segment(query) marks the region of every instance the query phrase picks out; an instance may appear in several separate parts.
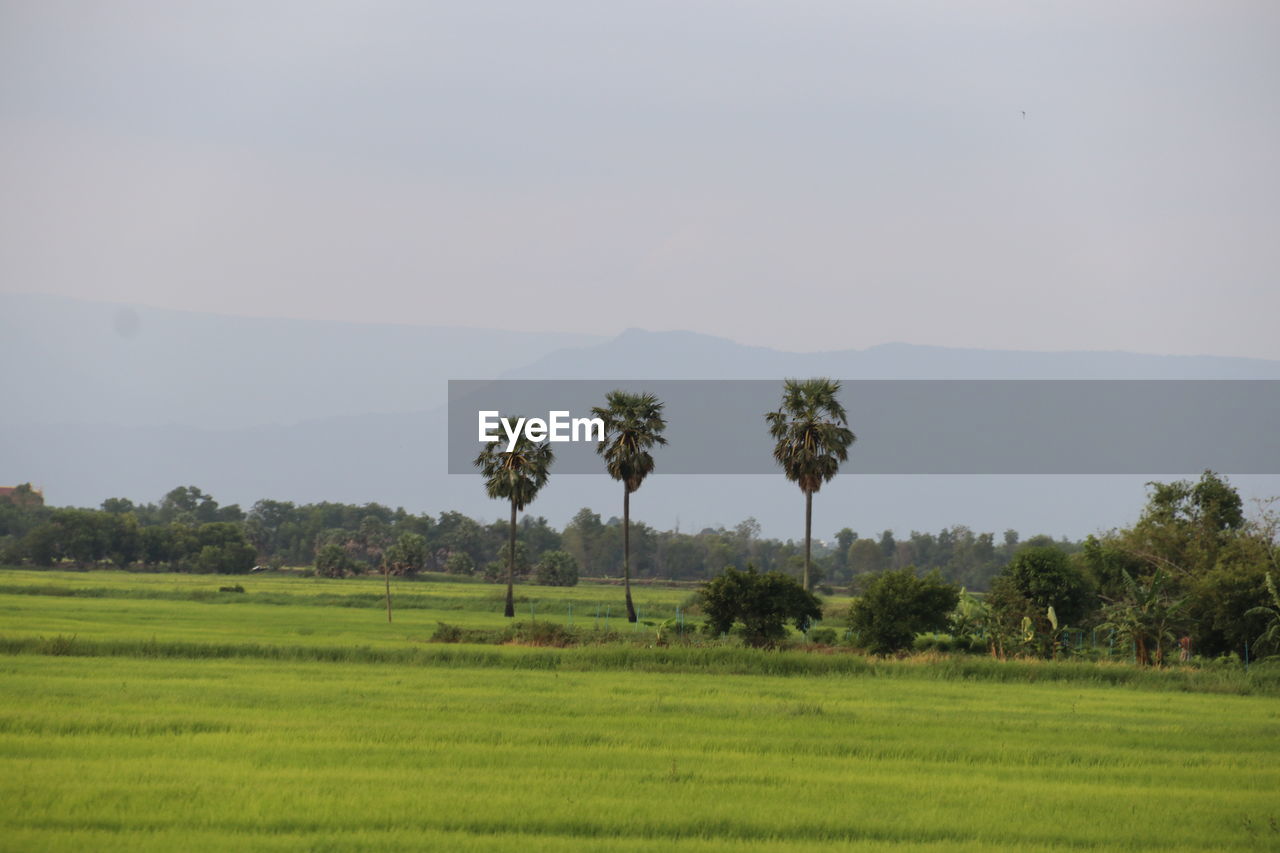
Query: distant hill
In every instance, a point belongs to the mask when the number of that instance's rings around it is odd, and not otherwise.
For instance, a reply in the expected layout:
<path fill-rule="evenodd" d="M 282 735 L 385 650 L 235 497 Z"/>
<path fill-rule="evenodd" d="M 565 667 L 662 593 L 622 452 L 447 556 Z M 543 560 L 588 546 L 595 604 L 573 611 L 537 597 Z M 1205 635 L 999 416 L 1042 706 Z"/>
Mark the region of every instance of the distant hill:
<path fill-rule="evenodd" d="M 248 318 L 38 296 L 0 293 L 0 422 L 14 424 L 109 424 L 143 426 L 170 424 L 215 428 L 284 424 L 325 417 L 422 410 L 443 404 L 447 379 L 461 377 L 485 378 L 557 350 L 602 340 L 585 335 L 526 333 L 465 328 Z"/>
<path fill-rule="evenodd" d="M 419 512 L 458 509 L 482 516 L 502 515 L 472 477 L 446 475 L 443 406 L 447 378 L 769 378 L 822 375 L 851 379 L 968 378 L 1280 379 L 1280 362 L 1237 358 L 1075 352 L 1053 353 L 972 350 L 896 344 L 823 353 L 786 353 L 689 332 L 627 331 L 611 339 L 449 328 L 253 319 L 9 295 L 0 298 L 0 485 L 29 481 L 42 486 L 51 504 L 96 505 L 110 495 L 150 502 L 178 484 L 197 484 L 225 503 L 250 504 L 254 499 L 377 501 Z M 1076 536 L 1133 519 L 1142 503 L 1144 477 L 880 477 L 839 477 L 815 501 L 815 528 L 825 536 L 846 524 L 867 535 L 885 528 L 929 530 L 956 523 Z M 799 535 L 800 493 L 781 477 L 669 477 L 651 479 L 632 502 L 636 517 L 667 528 L 679 520 L 685 530 L 757 517 L 768 536 Z M 579 506 L 591 505 L 607 517 L 617 511 L 617 486 L 604 476 L 556 476 L 532 510 L 562 525 Z M 1236 478 L 1250 495 L 1280 494 L 1280 477 Z"/>
<path fill-rule="evenodd" d="M 966 349 L 894 343 L 865 348 L 811 353 L 792 353 L 745 345 L 688 331 L 657 332 L 629 329 L 616 337 L 587 345 L 554 351 L 503 373 L 503 378 L 628 379 L 762 379 L 818 375 L 850 379 L 1280 379 L 1280 361 L 1230 357 L 1153 355 L 1122 352 L 1043 352 Z"/>

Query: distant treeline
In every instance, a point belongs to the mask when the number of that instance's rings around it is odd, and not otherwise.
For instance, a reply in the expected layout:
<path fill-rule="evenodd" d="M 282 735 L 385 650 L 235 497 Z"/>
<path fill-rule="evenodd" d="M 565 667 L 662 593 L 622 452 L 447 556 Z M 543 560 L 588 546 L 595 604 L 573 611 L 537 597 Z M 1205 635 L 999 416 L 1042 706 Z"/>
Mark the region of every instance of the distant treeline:
<path fill-rule="evenodd" d="M 387 569 L 400 576 L 425 571 L 484 576 L 497 581 L 505 570 L 509 529 L 506 520 L 484 524 L 456 511 L 417 515 L 375 503 L 359 505 L 327 502 L 299 505 L 285 501 L 259 500 L 247 513 L 236 504 L 223 505 L 195 486 L 179 486 L 155 503 L 137 504 L 126 498 L 108 498 L 98 510 L 44 506 L 40 501 L 0 498 L 0 561 L 49 567 L 67 561 L 83 567 L 105 564 L 139 569 L 241 573 L 256 567 L 315 566 L 320 573 L 335 576 Z M 958 525 L 933 534 L 913 531 L 899 540 L 891 530 L 865 538 L 845 527 L 829 541 L 815 543 L 815 574 L 821 583 L 843 586 L 884 569 L 911 566 L 937 571 L 948 580 L 980 591 L 1026 545 L 1053 545 L 1072 553 L 1082 544 L 1039 535 L 1023 542 L 1016 531 L 1006 530 L 1000 539 Z M 803 542 L 761 537 L 759 523 L 749 518 L 732 528 L 706 528 L 696 533 L 660 530 L 634 520 L 631 529 L 632 571 L 636 577 L 705 581 L 731 564 L 799 575 L 803 563 Z M 516 554 L 517 574 L 532 575 L 551 564 L 574 576 L 615 577 L 622 573 L 622 523 L 584 508 L 560 531 L 539 516 L 521 519 Z"/>

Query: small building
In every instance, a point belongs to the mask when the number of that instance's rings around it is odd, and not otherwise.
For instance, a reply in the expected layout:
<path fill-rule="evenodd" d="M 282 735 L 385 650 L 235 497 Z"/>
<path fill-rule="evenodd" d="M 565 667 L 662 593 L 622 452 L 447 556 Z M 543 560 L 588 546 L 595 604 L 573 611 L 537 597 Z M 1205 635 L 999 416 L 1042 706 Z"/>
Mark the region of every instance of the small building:
<path fill-rule="evenodd" d="M 45 503 L 42 489 L 33 488 L 30 483 L 13 486 L 0 486 L 0 502 L 7 502 L 22 506 L 41 506 Z"/>

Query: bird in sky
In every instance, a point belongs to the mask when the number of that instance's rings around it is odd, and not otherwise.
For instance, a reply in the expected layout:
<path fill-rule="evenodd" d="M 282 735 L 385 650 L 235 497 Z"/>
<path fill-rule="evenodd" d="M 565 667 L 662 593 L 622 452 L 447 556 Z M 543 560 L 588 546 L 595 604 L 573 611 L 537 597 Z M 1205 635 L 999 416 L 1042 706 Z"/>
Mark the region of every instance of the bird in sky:
<path fill-rule="evenodd" d="M 1021 112 L 1022 119 L 1024 119 L 1025 121 L 1026 116 L 1026 112 L 1027 111 L 1023 110 Z"/>

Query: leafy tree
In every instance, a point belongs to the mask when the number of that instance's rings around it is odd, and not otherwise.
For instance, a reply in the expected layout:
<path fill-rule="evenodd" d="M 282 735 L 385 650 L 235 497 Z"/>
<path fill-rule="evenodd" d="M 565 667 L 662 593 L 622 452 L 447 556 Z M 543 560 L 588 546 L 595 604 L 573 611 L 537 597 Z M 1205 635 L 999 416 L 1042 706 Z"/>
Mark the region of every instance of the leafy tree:
<path fill-rule="evenodd" d="M 602 566 L 597 557 L 598 541 L 604 530 L 600 515 L 584 506 L 574 516 L 564 530 L 562 541 L 563 549 L 573 555 L 587 576 L 596 576 L 600 574 Z"/>
<path fill-rule="evenodd" d="M 653 395 L 647 393 L 635 394 L 613 389 L 606 396 L 606 406 L 592 408 L 592 414 L 604 421 L 604 438 L 597 446 L 597 451 L 604 459 L 608 473 L 624 485 L 623 514 L 623 568 L 626 610 L 628 621 L 634 623 L 637 619 L 630 588 L 630 497 L 654 469 L 655 463 L 651 451 L 654 447 L 667 444 L 662 433 L 667 425 L 662 415 L 663 404 Z"/>
<path fill-rule="evenodd" d="M 131 512 L 119 514 L 108 514 L 103 518 L 106 540 L 106 554 L 112 562 L 122 569 L 139 559 L 142 554 L 142 530 L 135 515 Z"/>
<path fill-rule="evenodd" d="M 474 520 L 455 510 L 441 513 L 435 528 L 435 535 L 433 540 L 436 544 L 438 565 L 446 564 L 455 553 L 464 553 L 471 562 L 472 568 L 483 559 L 483 546 L 484 532 L 482 527 Z"/>
<path fill-rule="evenodd" d="M 51 521 L 42 524 L 29 531 L 22 540 L 21 551 L 36 565 L 44 567 L 51 567 L 61 556 L 58 527 Z"/>
<path fill-rule="evenodd" d="M 1268 540 L 1252 531 L 1232 537 L 1220 550 L 1214 568 L 1192 579 L 1189 585 L 1179 585 L 1189 594 L 1188 613 L 1194 624 L 1195 647 L 1200 654 L 1215 655 L 1231 652 L 1243 653 L 1247 644 L 1256 648 L 1256 639 L 1265 626 L 1265 618 L 1259 608 L 1265 608 L 1269 600 L 1266 577 L 1270 562 Z"/>
<path fill-rule="evenodd" d="M 885 567 L 885 559 L 879 545 L 871 539 L 858 539 L 852 543 L 849 550 L 848 561 L 849 566 L 854 575 L 859 576 L 877 573 Z"/>
<path fill-rule="evenodd" d="M 841 463 L 847 460 L 849 447 L 857 438 L 849 428 L 846 411 L 838 399 L 840 384 L 837 380 L 816 378 L 805 380 L 785 380 L 781 409 L 765 414 L 771 437 L 775 440 L 774 458 L 782 466 L 787 479 L 797 483 L 805 496 L 805 541 L 803 587 L 807 591 L 811 590 L 812 496 L 827 482 L 835 476 Z"/>
<path fill-rule="evenodd" d="M 849 610 L 849 625 L 868 650 L 876 654 L 888 654 L 908 647 L 918 633 L 945 630 L 950 615 L 959 600 L 959 588 L 942 580 L 936 571 L 924 577 L 917 576 L 913 568 L 885 571 L 871 581 Z"/>
<path fill-rule="evenodd" d="M 159 507 L 159 518 L 163 523 L 181 519 L 202 522 L 213 522 L 218 520 L 218 503 L 196 486 L 179 486 L 167 493 L 161 500 Z"/>
<path fill-rule="evenodd" d="M 884 530 L 879 539 L 879 545 L 886 565 L 890 565 L 897 555 L 897 544 L 892 530 Z"/>
<path fill-rule="evenodd" d="M 1135 527 L 1122 538 L 1120 544 L 1131 554 L 1148 564 L 1147 574 L 1158 568 L 1171 575 L 1171 580 L 1181 586 L 1191 579 L 1208 571 L 1217 563 L 1219 552 L 1245 524 L 1241 498 L 1228 482 L 1211 471 L 1205 471 L 1198 482 L 1147 483 L 1151 491 L 1147 506 Z"/>
<path fill-rule="evenodd" d="M 504 616 L 514 618 L 514 585 L 517 527 L 517 513 L 534 500 L 538 492 L 547 482 L 554 454 L 548 443 L 533 442 L 522 431 L 509 452 L 500 450 L 497 442 L 487 444 L 474 461 L 485 480 L 485 487 L 489 498 L 509 500 L 511 511 L 508 556 L 508 580 Z"/>
<path fill-rule="evenodd" d="M 353 569 L 354 564 L 344 548 L 336 543 L 329 543 L 320 548 L 316 555 L 315 564 L 317 572 L 325 577 L 339 578 L 344 576 Z"/>
<path fill-rule="evenodd" d="M 511 564 L 509 556 L 509 543 L 504 543 L 495 559 L 486 564 L 483 573 L 484 579 L 489 582 L 498 582 L 503 578 L 505 571 Z M 523 579 L 527 577 L 532 567 L 528 555 L 528 550 L 523 541 L 518 541 L 515 548 L 514 569 L 515 577 Z"/>
<path fill-rule="evenodd" d="M 89 510 L 64 508 L 53 511 L 52 521 L 58 532 L 58 540 L 61 552 L 75 561 L 78 565 L 89 566 L 105 557 L 107 548 L 106 526 L 102 520 L 107 517 L 100 513 Z"/>
<path fill-rule="evenodd" d="M 223 573 L 248 573 L 256 562 L 256 552 L 245 536 L 241 525 L 233 522 L 211 522 L 200 525 L 194 532 L 194 537 L 188 541 L 186 553 L 191 555 L 196 571 Z"/>
<path fill-rule="evenodd" d="M 718 634 L 727 633 L 737 621 L 743 623 L 746 643 L 758 647 L 772 647 L 786 636 L 786 623 L 789 619 L 801 630 L 822 617 L 821 602 L 793 579 L 778 572 L 759 573 L 751 566 L 742 572 L 727 566 L 720 576 L 703 585 L 699 593 L 700 605 L 707 616 L 709 629 Z"/>
<path fill-rule="evenodd" d="M 534 571 L 535 583 L 547 586 L 575 586 L 578 581 L 578 564 L 571 554 L 556 550 L 544 552 Z"/>
<path fill-rule="evenodd" d="M 1055 653 L 1058 624 L 1077 624 L 1087 616 L 1093 605 L 1093 591 L 1082 570 L 1058 547 L 1046 545 L 1025 545 L 1006 568 L 994 580 L 988 601 L 992 609 L 991 626 L 994 652 L 1001 657 L 1017 644 L 1030 647 L 1043 656 L 1050 657 Z"/>
<path fill-rule="evenodd" d="M 841 580 L 847 580 L 849 575 L 849 552 L 852 545 L 857 539 L 857 534 L 851 529 L 846 527 L 835 533 L 835 547 L 833 552 L 831 565 L 833 578 Z"/>
<path fill-rule="evenodd" d="M 412 575 L 424 569 L 427 559 L 427 543 L 425 537 L 419 534 L 411 532 L 402 532 L 393 544 L 384 555 L 384 559 L 389 569 L 404 575 Z"/>
<path fill-rule="evenodd" d="M 1017 590 L 1039 611 L 1046 612 L 1049 607 L 1053 607 L 1059 619 L 1066 623 L 1077 623 L 1088 613 L 1093 603 L 1093 596 L 1089 582 L 1080 569 L 1074 565 L 1065 553 L 1056 547 L 1044 546 L 1024 547 L 1004 571 Z"/>
<path fill-rule="evenodd" d="M 137 508 L 131 499 L 113 497 L 103 501 L 101 505 L 101 510 L 106 513 L 120 515 L 135 512 Z"/>
<path fill-rule="evenodd" d="M 449 555 L 444 566 L 445 571 L 451 574 L 469 575 L 474 572 L 474 563 L 469 555 L 464 551 L 458 551 Z"/>

